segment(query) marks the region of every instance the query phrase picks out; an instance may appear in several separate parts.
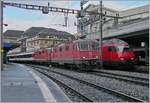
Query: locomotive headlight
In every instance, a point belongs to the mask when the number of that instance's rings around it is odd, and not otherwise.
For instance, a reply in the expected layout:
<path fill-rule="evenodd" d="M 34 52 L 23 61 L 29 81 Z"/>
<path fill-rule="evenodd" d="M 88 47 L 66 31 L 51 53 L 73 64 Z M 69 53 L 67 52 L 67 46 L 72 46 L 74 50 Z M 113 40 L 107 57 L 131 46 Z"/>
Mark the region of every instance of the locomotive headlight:
<path fill-rule="evenodd" d="M 85 59 L 85 57 L 81 57 L 84 59 Z"/>
<path fill-rule="evenodd" d="M 120 58 L 120 60 L 126 60 L 124 58 Z"/>
<path fill-rule="evenodd" d="M 98 56 L 95 57 L 98 58 Z"/>
<path fill-rule="evenodd" d="M 134 60 L 134 58 L 131 58 L 131 60 Z"/>

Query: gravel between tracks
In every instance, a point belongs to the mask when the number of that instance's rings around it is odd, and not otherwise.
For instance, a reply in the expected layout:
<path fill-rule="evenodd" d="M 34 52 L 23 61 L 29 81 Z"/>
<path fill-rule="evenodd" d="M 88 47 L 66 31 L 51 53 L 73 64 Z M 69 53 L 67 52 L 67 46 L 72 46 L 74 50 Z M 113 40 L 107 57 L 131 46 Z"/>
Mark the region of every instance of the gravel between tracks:
<path fill-rule="evenodd" d="M 122 99 L 112 95 L 104 92 L 102 91 L 100 91 L 94 88 L 81 83 L 76 81 L 77 80 L 73 80 L 66 77 L 62 76 L 61 75 L 50 72 L 49 74 L 55 78 L 56 78 L 62 82 L 70 86 L 74 89 L 78 91 L 82 94 L 87 96 L 87 97 L 91 99 L 95 102 L 108 102 L 112 101 L 110 102 L 114 102 L 125 101 L 123 100 Z"/>
<path fill-rule="evenodd" d="M 135 76 L 148 79 L 149 78 L 149 74 L 143 73 L 131 72 L 118 70 L 96 70 L 99 71 L 111 73 L 120 74 L 125 75 L 129 76 L 127 75 L 135 77 L 137 77 Z"/>
<path fill-rule="evenodd" d="M 149 88 L 144 86 L 136 85 L 131 83 L 123 82 L 125 81 L 120 81 L 118 80 L 105 77 L 96 76 L 88 74 L 82 73 L 71 71 L 66 70 L 62 69 L 54 68 L 52 69 L 50 69 L 64 74 L 65 74 L 78 78 L 82 80 L 86 80 L 87 81 L 95 84 L 98 85 L 113 89 L 124 93 L 128 94 L 146 101 L 149 101 Z"/>

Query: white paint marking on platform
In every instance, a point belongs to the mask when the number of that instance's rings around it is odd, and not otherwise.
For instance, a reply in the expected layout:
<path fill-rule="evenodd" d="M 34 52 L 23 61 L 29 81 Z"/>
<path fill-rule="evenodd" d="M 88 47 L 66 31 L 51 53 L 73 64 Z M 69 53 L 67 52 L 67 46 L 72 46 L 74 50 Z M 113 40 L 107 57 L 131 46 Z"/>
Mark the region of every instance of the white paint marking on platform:
<path fill-rule="evenodd" d="M 46 84 L 44 83 L 42 79 L 38 76 L 31 70 L 29 71 L 33 76 L 36 81 L 37 81 L 39 86 L 46 101 L 46 103 L 56 103 L 56 102 L 55 98 L 54 98 Z"/>

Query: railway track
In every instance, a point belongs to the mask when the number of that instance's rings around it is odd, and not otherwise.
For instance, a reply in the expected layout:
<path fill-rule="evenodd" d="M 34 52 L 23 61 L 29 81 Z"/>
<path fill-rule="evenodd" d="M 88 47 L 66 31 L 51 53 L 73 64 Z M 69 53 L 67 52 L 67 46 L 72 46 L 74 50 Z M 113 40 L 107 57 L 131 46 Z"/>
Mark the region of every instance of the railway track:
<path fill-rule="evenodd" d="M 101 73 L 114 75 L 119 76 L 125 77 L 132 78 L 136 79 L 149 81 L 149 79 L 148 78 L 138 77 L 129 75 L 125 75 L 121 74 L 108 72 L 104 71 L 93 71 L 96 72 Z"/>
<path fill-rule="evenodd" d="M 79 82 L 87 85 L 101 91 L 102 90 L 108 93 L 116 96 L 125 100 L 125 101 L 136 102 L 146 102 L 144 100 L 140 99 L 137 98 L 130 95 L 128 95 L 124 93 L 114 90 L 112 90 L 112 89 L 97 85 L 94 84 L 87 81 L 76 78 L 62 73 L 58 72 L 43 68 L 34 66 L 32 66 L 35 70 L 35 68 L 39 68 L 40 70 L 37 71 L 39 71 L 42 73 L 44 72 L 42 72 L 44 70 L 46 70 L 46 71 L 45 74 L 46 75 L 48 76 L 48 74 L 46 74 L 46 72 L 52 72 L 63 76 L 77 81 Z M 51 77 L 54 79 L 56 78 Z M 42 70 L 42 71 L 41 71 L 41 68 Z"/>
<path fill-rule="evenodd" d="M 132 83 L 139 85 L 145 86 L 149 87 L 149 79 L 140 77 L 138 77 L 127 75 L 120 74 L 107 72 L 103 71 L 98 71 L 100 70 L 96 71 L 86 72 L 88 74 L 96 75 L 97 76 L 101 76 L 109 78 L 113 78 L 118 80 Z M 74 72 L 79 72 L 77 71 L 76 71 Z"/>
<path fill-rule="evenodd" d="M 117 79 L 123 81 L 134 83 L 139 85 L 146 86 L 148 87 L 149 85 L 149 79 L 138 77 L 131 76 L 127 75 L 123 75 L 119 74 L 111 73 L 100 71 L 93 71 L 95 72 L 91 72 L 87 74 L 92 74 L 93 75 L 106 77 L 111 78 Z"/>
<path fill-rule="evenodd" d="M 63 86 L 63 88 L 65 88 L 67 91 L 70 91 L 79 97 L 79 98 L 82 99 L 83 102 L 93 102 L 94 101 L 89 98 L 81 94 L 81 93 L 78 92 L 79 92 L 73 89 L 73 88 L 65 84 L 66 84 L 59 80 L 54 78 L 54 77 L 50 76 L 48 73 L 44 72 L 43 70 L 38 70 L 37 68 L 36 70 L 41 73 L 43 74 L 55 82 L 56 83 L 59 85 Z M 35 68 L 34 68 L 35 69 Z"/>

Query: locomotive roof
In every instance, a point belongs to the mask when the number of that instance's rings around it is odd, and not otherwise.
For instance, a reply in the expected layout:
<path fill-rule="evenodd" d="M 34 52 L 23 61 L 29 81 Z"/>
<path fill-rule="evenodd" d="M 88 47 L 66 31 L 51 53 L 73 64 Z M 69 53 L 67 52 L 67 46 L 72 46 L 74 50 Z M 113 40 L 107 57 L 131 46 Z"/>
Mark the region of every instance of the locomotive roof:
<path fill-rule="evenodd" d="M 128 43 L 120 39 L 118 39 L 114 38 L 114 39 L 105 40 L 104 39 L 103 44 L 108 45 L 112 45 L 116 44 L 123 45 L 128 45 Z"/>
<path fill-rule="evenodd" d="M 91 39 L 80 39 L 73 41 L 75 43 L 87 41 L 91 41 L 96 42 L 98 41 Z"/>
<path fill-rule="evenodd" d="M 88 41 L 91 42 L 89 41 L 98 42 L 96 40 L 88 39 L 77 39 L 79 40 L 75 40 L 70 42 L 62 43 L 54 47 L 51 48 L 61 47 L 67 44 L 72 43 L 76 43 Z"/>

